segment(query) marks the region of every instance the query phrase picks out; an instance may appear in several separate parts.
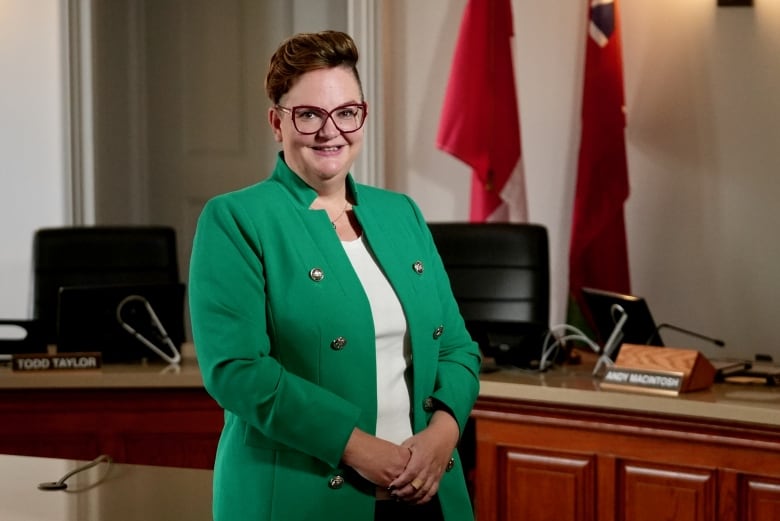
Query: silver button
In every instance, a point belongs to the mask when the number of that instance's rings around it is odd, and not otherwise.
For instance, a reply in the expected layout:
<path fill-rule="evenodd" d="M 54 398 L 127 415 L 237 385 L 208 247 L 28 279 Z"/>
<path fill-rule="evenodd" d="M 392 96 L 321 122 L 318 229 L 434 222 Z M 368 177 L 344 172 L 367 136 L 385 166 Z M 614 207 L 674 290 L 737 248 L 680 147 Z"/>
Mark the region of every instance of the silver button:
<path fill-rule="evenodd" d="M 435 340 L 439 338 L 443 334 L 444 330 L 444 326 L 440 325 L 434 330 L 433 335 L 433 339 Z"/>
<path fill-rule="evenodd" d="M 343 337 L 339 336 L 331 341 L 330 345 L 331 349 L 338 351 L 344 348 L 344 347 L 347 343 L 347 340 Z"/>
<path fill-rule="evenodd" d="M 329 488 L 334 489 L 338 489 L 342 487 L 344 483 L 344 479 L 343 476 L 339 475 L 334 475 L 336 476 L 331 477 L 328 484 Z"/>
<path fill-rule="evenodd" d="M 320 268 L 312 268 L 309 273 L 309 275 L 310 279 L 316 282 L 317 282 L 321 281 L 324 277 L 324 273 L 322 269 Z"/>
<path fill-rule="evenodd" d="M 423 407 L 424 411 L 429 412 L 433 411 L 434 409 L 434 402 L 432 398 L 428 397 L 423 400 Z"/>
<path fill-rule="evenodd" d="M 420 261 L 415 261 L 412 266 L 414 271 L 418 274 L 422 274 L 424 271 L 424 267 L 422 262 Z"/>

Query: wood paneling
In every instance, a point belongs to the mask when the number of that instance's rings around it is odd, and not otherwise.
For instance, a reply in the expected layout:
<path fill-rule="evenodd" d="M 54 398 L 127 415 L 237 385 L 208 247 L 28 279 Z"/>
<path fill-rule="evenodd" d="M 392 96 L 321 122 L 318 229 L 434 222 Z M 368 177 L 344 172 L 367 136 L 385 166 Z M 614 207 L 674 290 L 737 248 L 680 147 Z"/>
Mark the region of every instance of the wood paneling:
<path fill-rule="evenodd" d="M 619 478 L 615 485 L 617 513 L 626 521 L 657 521 L 659 512 L 669 519 L 680 520 L 703 521 L 717 519 L 715 515 L 717 487 L 716 469 L 698 470 L 686 467 L 667 466 L 641 462 L 627 462 L 620 465 Z"/>
<path fill-rule="evenodd" d="M 117 462 L 125 463 L 212 469 L 217 444 L 223 421 L 223 412 L 203 389 L 160 388 L 156 389 L 98 389 L 2 390 L 0 402 L 0 415 L 3 425 L 0 435 L 0 453 L 22 455 L 90 460 L 102 453 L 108 454 Z"/>
<path fill-rule="evenodd" d="M 500 518 L 533 521 L 595 521 L 595 505 L 594 500 L 596 468 L 596 459 L 591 455 L 581 456 L 573 454 L 507 449 L 502 449 L 500 457 L 499 483 L 506 483 L 503 495 L 499 497 Z"/>
<path fill-rule="evenodd" d="M 747 475 L 742 481 L 742 486 L 740 487 L 739 494 L 742 504 L 746 505 L 744 518 L 739 518 L 748 521 L 755 521 L 780 520 L 780 479 L 769 479 L 763 476 Z"/>
<path fill-rule="evenodd" d="M 509 520 L 688 521 L 767 521 L 780 519 L 780 429 L 775 427 L 664 415 L 510 400 L 480 399 L 473 414 L 476 424 L 476 443 L 475 504 L 479 521 Z"/>

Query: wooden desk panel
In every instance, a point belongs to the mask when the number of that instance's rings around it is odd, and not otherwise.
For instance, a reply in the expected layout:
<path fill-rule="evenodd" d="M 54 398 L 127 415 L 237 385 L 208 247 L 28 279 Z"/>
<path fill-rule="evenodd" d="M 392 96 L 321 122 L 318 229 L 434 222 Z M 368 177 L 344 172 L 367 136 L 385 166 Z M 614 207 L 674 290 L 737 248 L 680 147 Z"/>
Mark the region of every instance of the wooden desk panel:
<path fill-rule="evenodd" d="M 0 453 L 35 456 L 90 460 L 103 452 L 121 463 L 212 469 L 218 439 L 223 421 L 223 412 L 202 387 L 198 388 L 82 389 L 2 389 L 0 404 L 0 415 L 3 425 L 0 435 Z"/>
<path fill-rule="evenodd" d="M 476 424 L 476 511 L 480 521 L 503 520 L 639 521 L 649 519 L 672 519 L 682 521 L 776 521 L 780 512 L 780 427 L 703 418 L 550 403 L 481 397 L 473 414 Z"/>

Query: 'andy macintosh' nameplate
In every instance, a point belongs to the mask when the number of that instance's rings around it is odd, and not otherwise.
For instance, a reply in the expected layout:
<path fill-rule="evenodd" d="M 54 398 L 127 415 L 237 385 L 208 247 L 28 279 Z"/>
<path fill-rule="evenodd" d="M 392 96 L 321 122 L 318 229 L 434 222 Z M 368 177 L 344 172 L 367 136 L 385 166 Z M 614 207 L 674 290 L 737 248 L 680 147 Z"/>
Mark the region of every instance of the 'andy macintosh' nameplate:
<path fill-rule="evenodd" d="M 624 388 L 628 387 L 637 390 L 667 394 L 678 394 L 681 390 L 684 379 L 684 375 L 680 373 L 667 372 L 630 369 L 612 366 L 608 368 L 606 373 L 603 378 L 601 387 Z"/>
<path fill-rule="evenodd" d="M 665 347 L 657 347 L 627 344 L 623 344 L 614 365 L 609 366 L 601 384 L 601 388 L 614 389 L 622 389 L 674 395 L 681 393 L 709 388 L 714 382 L 715 370 L 711 363 L 696 350 Z"/>

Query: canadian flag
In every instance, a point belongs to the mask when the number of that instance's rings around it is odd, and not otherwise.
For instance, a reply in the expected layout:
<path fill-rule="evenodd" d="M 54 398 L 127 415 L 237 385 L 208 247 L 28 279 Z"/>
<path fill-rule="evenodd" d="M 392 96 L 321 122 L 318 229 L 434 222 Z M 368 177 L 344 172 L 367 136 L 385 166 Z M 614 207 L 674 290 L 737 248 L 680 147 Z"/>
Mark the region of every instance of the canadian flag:
<path fill-rule="evenodd" d="M 512 44 L 513 34 L 511 0 L 469 0 L 463 15 L 438 130 L 437 147 L 469 165 L 472 169 L 470 220 L 474 222 L 495 221 L 524 222 L 528 219 L 525 183 L 521 153 L 519 114 L 514 74 Z"/>

